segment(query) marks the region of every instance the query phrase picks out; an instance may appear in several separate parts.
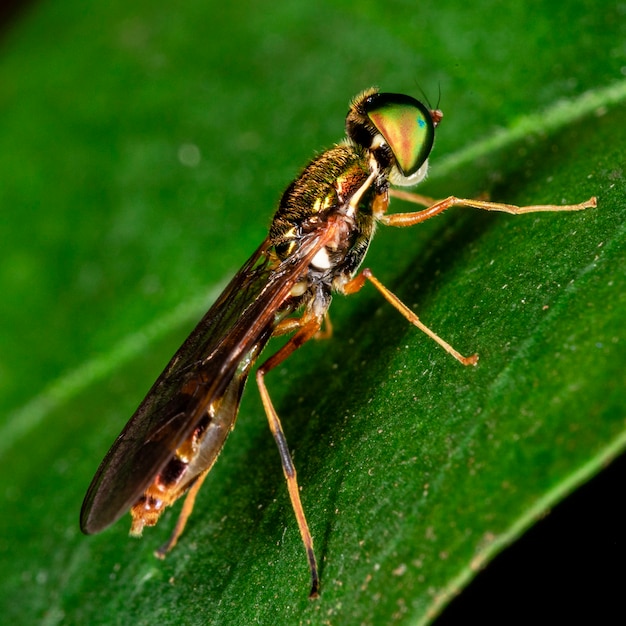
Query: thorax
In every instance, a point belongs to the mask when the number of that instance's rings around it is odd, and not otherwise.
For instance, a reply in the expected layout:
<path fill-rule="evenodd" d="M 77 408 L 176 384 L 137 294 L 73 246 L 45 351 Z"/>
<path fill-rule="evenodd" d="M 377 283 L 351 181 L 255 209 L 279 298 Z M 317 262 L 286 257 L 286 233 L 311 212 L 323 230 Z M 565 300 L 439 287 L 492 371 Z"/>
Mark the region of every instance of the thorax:
<path fill-rule="evenodd" d="M 321 239 L 332 221 L 335 234 L 313 257 L 301 287 L 324 286 L 329 292 L 332 288 L 341 290 L 341 286 L 356 272 L 365 255 L 375 227 L 375 214 L 381 203 L 387 204 L 387 187 L 386 178 L 377 174 L 367 152 L 351 144 L 342 144 L 323 153 L 312 161 L 308 165 L 284 193 L 270 229 L 270 238 L 276 254 L 281 261 L 300 252 L 300 243 L 312 233 L 319 233 Z"/>

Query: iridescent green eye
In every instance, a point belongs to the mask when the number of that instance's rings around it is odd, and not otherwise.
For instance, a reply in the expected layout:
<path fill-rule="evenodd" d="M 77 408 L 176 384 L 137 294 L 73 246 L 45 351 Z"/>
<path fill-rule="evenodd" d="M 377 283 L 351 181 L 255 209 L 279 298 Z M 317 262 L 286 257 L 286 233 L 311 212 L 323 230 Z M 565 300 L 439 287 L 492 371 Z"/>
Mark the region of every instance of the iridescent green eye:
<path fill-rule="evenodd" d="M 381 93 L 372 96 L 366 101 L 364 108 L 367 115 L 389 146 L 403 175 L 408 177 L 415 173 L 424 163 L 427 159 L 432 147 L 434 139 L 434 124 L 429 110 L 419 101 L 409 96 L 401 94 Z"/>

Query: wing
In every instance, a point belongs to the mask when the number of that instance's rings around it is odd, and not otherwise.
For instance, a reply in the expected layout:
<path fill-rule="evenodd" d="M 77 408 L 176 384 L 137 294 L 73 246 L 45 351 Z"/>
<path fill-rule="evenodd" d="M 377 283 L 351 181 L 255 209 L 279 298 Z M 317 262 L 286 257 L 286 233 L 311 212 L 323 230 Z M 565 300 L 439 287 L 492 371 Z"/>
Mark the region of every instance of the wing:
<path fill-rule="evenodd" d="M 235 421 L 239 400 L 248 371 L 271 335 L 281 317 L 293 311 L 289 304 L 291 288 L 306 272 L 312 258 L 329 239 L 324 234 L 312 233 L 303 238 L 297 252 L 273 268 L 269 256 L 270 242 L 267 238 L 233 279 L 170 361 L 111 448 L 102 462 L 88 490 L 82 507 L 80 522 L 82 531 L 88 534 L 99 532 L 120 518 L 137 500 L 211 407 L 224 412 L 216 418 L 228 431 Z M 225 393 L 236 400 L 220 403 Z"/>

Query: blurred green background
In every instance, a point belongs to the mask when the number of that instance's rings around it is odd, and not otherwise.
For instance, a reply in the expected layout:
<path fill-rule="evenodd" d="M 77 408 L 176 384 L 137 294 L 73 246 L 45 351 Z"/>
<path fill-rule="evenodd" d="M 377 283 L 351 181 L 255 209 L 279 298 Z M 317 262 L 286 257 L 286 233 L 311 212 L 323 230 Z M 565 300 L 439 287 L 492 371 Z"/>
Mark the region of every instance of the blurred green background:
<path fill-rule="evenodd" d="M 0 537 L 2 615 L 16 623 L 242 623 L 414 624 L 431 621 L 484 564 L 552 506 L 620 453 L 624 446 L 625 333 L 624 154 L 626 79 L 626 8 L 617 2 L 524 3 L 298 2 L 133 2 L 85 3 L 34 1 L 7 15 L 0 36 L 0 465 L 3 478 Z M 480 366 L 464 370 L 401 319 L 371 289 L 333 303 L 333 340 L 309 345 L 267 380 L 294 454 L 322 569 L 323 596 L 317 603 L 308 603 L 306 566 L 275 450 L 252 383 L 247 391 L 237 428 L 204 489 L 181 546 L 162 564 L 150 556 L 175 522 L 171 513 L 139 543 L 127 539 L 127 519 L 99 537 L 83 538 L 76 527 L 81 499 L 103 455 L 168 359 L 219 290 L 264 237 L 280 193 L 312 155 L 341 139 L 347 103 L 368 85 L 427 98 L 445 111 L 423 192 L 433 196 L 489 194 L 495 200 L 520 203 L 577 202 L 597 194 L 600 208 L 580 214 L 517 217 L 457 210 L 412 230 L 381 229 L 366 263 L 431 326 L 464 353 L 480 352 Z M 558 615 L 585 599 L 598 610 L 611 608 L 595 594 L 599 568 L 608 571 L 625 557 L 619 513 L 595 508 L 621 493 L 611 484 L 579 506 L 592 512 L 580 527 L 581 509 L 558 514 L 556 536 L 577 538 L 564 550 L 543 560 L 545 542 L 529 570 L 519 562 L 473 586 L 489 589 L 479 609 L 507 622 L 548 585 L 530 585 L 556 559 L 575 572 L 586 551 L 607 560 L 585 562 L 576 578 L 583 589 L 566 603 L 553 588 L 547 595 Z M 439 621 L 469 614 L 463 593 Z M 610 468 L 620 485 L 623 461 Z M 578 544 L 583 534 L 593 541 L 586 550 Z M 496 585 L 521 572 L 503 591 Z"/>

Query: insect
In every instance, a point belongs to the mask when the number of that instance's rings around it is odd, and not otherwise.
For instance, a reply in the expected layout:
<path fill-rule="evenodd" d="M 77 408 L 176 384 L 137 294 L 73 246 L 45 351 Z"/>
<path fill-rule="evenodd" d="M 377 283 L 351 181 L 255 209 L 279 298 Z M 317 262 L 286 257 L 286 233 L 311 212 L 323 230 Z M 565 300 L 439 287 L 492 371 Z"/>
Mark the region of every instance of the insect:
<path fill-rule="evenodd" d="M 597 206 L 595 197 L 576 205 L 519 206 L 453 197 L 439 201 L 390 187 L 412 187 L 425 178 L 436 129 L 444 116 L 408 95 L 380 92 L 374 87 L 361 93 L 351 103 L 346 120 L 347 139 L 312 160 L 284 192 L 267 237 L 244 265 L 170 361 L 103 460 L 85 496 L 80 517 L 81 530 L 87 534 L 100 532 L 130 510 L 132 521 L 130 535 L 140 536 L 144 526 L 154 526 L 165 509 L 186 493 L 180 515 L 170 538 L 156 553 L 162 557 L 173 548 L 184 529 L 199 490 L 235 424 L 239 403 L 248 375 L 270 337 L 291 334 L 282 347 L 256 369 L 256 380 L 270 428 L 276 441 L 290 497 L 306 553 L 311 577 L 311 598 L 319 594 L 319 577 L 312 537 L 305 517 L 295 470 L 281 423 L 266 387 L 265 376 L 311 338 L 329 335 L 328 311 L 332 293 L 354 294 L 368 281 L 410 322 L 422 330 L 465 366 L 476 364 L 478 356 L 463 356 L 430 329 L 367 269 L 359 271 L 377 223 L 401 227 L 416 225 L 455 205 L 519 214 L 540 211 L 575 211 Z M 426 207 L 414 212 L 387 214 L 390 195 Z"/>

